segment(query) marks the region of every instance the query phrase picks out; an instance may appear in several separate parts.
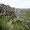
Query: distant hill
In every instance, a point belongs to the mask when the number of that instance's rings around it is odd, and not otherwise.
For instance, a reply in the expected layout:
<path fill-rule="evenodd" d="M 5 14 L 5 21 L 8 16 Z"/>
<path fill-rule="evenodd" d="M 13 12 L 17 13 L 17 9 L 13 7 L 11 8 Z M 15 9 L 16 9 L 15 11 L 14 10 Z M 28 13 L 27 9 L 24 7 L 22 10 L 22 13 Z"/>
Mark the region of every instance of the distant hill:
<path fill-rule="evenodd" d="M 30 8 L 26 9 L 15 8 L 15 13 L 18 18 L 24 18 L 24 14 L 27 13 L 25 12 L 30 10 Z"/>

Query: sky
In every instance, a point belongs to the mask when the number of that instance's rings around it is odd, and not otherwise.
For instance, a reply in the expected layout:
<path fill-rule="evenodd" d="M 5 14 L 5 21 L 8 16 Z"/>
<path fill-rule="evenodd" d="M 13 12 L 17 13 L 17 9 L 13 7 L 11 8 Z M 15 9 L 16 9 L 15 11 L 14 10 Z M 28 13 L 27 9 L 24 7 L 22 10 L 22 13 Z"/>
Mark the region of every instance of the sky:
<path fill-rule="evenodd" d="M 8 5 L 12 7 L 19 8 L 30 8 L 30 0 L 0 0 L 0 5 L 2 3 Z"/>

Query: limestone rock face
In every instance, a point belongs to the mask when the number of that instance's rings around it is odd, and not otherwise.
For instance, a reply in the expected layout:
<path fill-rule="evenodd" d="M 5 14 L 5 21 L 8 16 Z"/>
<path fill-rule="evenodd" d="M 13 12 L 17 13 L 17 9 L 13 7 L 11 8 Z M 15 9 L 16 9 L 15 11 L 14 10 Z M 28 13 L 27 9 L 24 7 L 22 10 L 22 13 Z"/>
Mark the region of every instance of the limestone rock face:
<path fill-rule="evenodd" d="M 30 9 L 25 9 L 15 8 L 11 7 L 8 5 L 0 4 L 0 13 L 1 13 L 0 15 L 2 15 L 2 14 L 5 15 L 11 14 L 14 15 L 16 14 L 16 17 L 20 18 L 24 18 L 24 13 L 28 10 L 30 10 Z"/>
<path fill-rule="evenodd" d="M 0 4 L 0 13 L 7 14 L 5 13 L 9 14 L 7 13 L 13 13 L 14 12 L 12 8 L 8 5 Z"/>
<path fill-rule="evenodd" d="M 24 18 L 24 14 L 29 10 L 30 10 L 30 9 L 25 9 L 15 8 L 15 13 L 18 18 Z"/>

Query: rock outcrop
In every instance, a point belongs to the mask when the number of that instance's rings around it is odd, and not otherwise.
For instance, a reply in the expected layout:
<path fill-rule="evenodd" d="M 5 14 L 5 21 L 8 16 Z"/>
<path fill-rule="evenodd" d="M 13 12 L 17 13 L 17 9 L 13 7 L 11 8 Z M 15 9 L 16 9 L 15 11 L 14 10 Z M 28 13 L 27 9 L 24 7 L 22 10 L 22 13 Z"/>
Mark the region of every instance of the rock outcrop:
<path fill-rule="evenodd" d="M 30 9 L 25 9 L 15 8 L 11 7 L 8 5 L 0 4 L 0 15 L 6 15 L 4 16 L 8 15 L 12 15 L 10 14 L 15 15 L 16 13 L 16 17 L 20 18 L 24 18 L 24 13 L 28 10 L 30 10 Z"/>

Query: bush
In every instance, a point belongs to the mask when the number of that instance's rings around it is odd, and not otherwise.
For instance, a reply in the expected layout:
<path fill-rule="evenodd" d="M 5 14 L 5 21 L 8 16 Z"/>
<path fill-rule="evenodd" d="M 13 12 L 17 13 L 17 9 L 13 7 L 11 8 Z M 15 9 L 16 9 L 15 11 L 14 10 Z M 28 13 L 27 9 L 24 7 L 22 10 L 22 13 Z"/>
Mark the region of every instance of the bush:
<path fill-rule="evenodd" d="M 26 22 L 27 21 L 22 21 L 17 19 L 16 21 L 12 21 L 13 26 L 13 30 L 30 30 L 30 23 Z"/>

